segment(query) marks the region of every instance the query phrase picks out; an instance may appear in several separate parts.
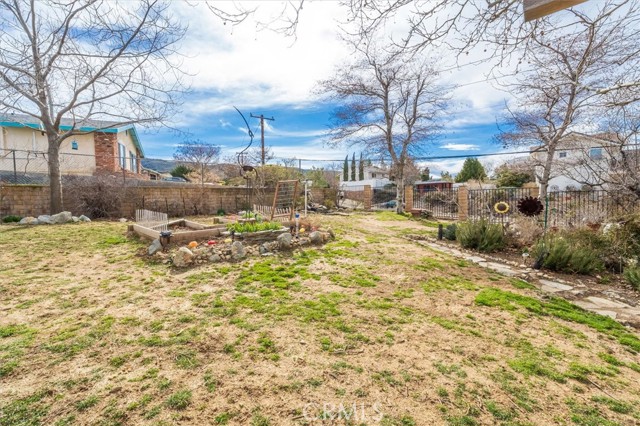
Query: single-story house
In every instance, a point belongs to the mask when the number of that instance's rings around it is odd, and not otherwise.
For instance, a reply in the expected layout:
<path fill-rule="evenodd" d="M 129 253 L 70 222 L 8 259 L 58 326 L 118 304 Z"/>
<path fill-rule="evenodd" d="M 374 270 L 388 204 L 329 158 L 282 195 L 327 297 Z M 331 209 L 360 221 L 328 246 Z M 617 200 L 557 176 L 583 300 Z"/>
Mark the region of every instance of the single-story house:
<path fill-rule="evenodd" d="M 442 180 L 434 180 L 430 181 L 418 181 L 414 183 L 415 190 L 420 194 L 433 191 L 438 191 L 449 190 L 453 188 L 453 182 Z"/>
<path fill-rule="evenodd" d="M 346 189 L 360 187 L 367 185 L 371 186 L 373 188 L 380 188 L 392 183 L 389 177 L 390 170 L 376 166 L 364 166 L 364 180 L 346 181 L 343 180 L 343 175 L 339 174 L 341 179 L 340 186 Z M 349 177 L 351 172 L 349 168 Z M 356 170 L 356 178 L 358 173 Z"/>
<path fill-rule="evenodd" d="M 63 141 L 60 150 L 60 161 L 61 173 L 69 175 L 93 175 L 99 173 L 125 173 L 144 180 L 148 176 L 142 174 L 140 159 L 144 157 L 144 152 L 134 125 L 118 126 L 118 123 L 106 121 L 91 121 L 76 127 L 81 133 L 69 137 Z M 48 146 L 47 138 L 40 122 L 34 118 L 26 115 L 14 114 L 0 117 L 0 173 L 5 174 L 16 170 L 22 174 L 44 174 L 48 172 L 46 157 Z M 63 119 L 61 130 L 70 130 L 74 123 L 69 119 Z"/>

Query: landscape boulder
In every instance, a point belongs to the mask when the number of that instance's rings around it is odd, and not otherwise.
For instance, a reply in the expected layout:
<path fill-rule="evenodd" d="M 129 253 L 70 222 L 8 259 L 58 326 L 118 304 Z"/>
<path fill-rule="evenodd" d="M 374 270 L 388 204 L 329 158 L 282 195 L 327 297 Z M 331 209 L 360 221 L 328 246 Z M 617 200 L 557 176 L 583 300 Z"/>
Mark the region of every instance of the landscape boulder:
<path fill-rule="evenodd" d="M 84 215 L 81 215 L 78 219 L 80 220 L 78 221 L 85 222 L 91 222 L 91 219 L 88 217 Z"/>
<path fill-rule="evenodd" d="M 246 256 L 246 252 L 244 248 L 242 243 L 238 241 L 236 241 L 232 243 L 231 248 L 231 255 L 234 260 L 238 260 L 242 259 Z"/>
<path fill-rule="evenodd" d="M 25 217 L 21 219 L 19 223 L 22 224 L 31 225 L 35 225 L 39 224 L 39 222 L 37 218 L 29 216 L 30 217 Z"/>
<path fill-rule="evenodd" d="M 51 221 L 55 224 L 64 224 L 72 221 L 72 216 L 71 212 L 65 211 L 58 213 L 51 216 Z"/>
<path fill-rule="evenodd" d="M 39 224 L 52 224 L 54 223 L 50 215 L 39 215 L 37 219 Z"/>
<path fill-rule="evenodd" d="M 277 237 L 278 247 L 281 249 L 289 249 L 291 248 L 292 240 L 292 235 L 289 233 L 283 233 Z"/>
<path fill-rule="evenodd" d="M 309 234 L 309 238 L 312 244 L 321 244 L 323 241 L 323 235 L 318 231 L 314 231 Z"/>
<path fill-rule="evenodd" d="M 148 248 L 148 253 L 149 255 L 153 255 L 162 249 L 162 246 L 159 240 L 160 239 L 154 239 L 150 246 Z"/>
<path fill-rule="evenodd" d="M 193 262 L 194 255 L 192 251 L 185 247 L 181 247 L 173 254 L 172 259 L 173 264 L 177 267 L 185 267 Z"/>

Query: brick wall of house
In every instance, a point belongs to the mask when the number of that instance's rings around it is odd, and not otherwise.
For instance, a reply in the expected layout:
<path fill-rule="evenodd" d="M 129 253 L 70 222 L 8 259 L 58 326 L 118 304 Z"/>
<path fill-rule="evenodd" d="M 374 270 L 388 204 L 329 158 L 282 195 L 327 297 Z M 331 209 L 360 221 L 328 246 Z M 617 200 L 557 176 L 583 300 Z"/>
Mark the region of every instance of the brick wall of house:
<path fill-rule="evenodd" d="M 120 170 L 118 162 L 117 133 L 110 133 L 94 132 L 94 138 L 96 161 L 96 173 L 112 173 Z"/>
<path fill-rule="evenodd" d="M 167 213 L 172 217 L 178 217 L 201 214 L 215 214 L 221 209 L 228 213 L 239 211 L 248 207 L 248 203 L 271 206 L 273 198 L 273 190 L 253 191 L 250 200 L 246 194 L 251 193 L 250 189 L 234 187 L 215 187 L 152 182 L 139 181 L 135 185 L 113 186 L 108 189 L 109 193 L 118 191 L 120 202 L 115 206 L 113 215 L 121 217 L 134 218 L 136 209 L 143 208 Z M 0 216 L 12 214 L 23 216 L 36 216 L 49 213 L 49 186 L 42 186 L 5 185 L 0 187 Z M 83 185 L 76 182 L 72 188 L 68 186 L 63 189 L 65 210 L 69 210 L 75 215 L 86 214 L 80 207 L 83 193 L 95 191 L 95 187 L 90 184 Z"/>

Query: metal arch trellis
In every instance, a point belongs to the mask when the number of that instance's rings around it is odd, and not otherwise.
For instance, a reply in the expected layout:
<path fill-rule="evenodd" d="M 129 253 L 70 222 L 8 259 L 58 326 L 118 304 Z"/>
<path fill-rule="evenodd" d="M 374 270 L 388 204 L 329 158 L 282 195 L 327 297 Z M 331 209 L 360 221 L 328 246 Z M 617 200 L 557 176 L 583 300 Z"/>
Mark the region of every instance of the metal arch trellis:
<path fill-rule="evenodd" d="M 238 108 L 234 106 L 234 108 L 241 116 L 247 128 L 248 134 L 250 138 L 249 144 L 241 151 L 237 154 L 237 160 L 240 167 L 240 174 L 246 180 L 247 204 L 249 209 L 251 205 L 251 194 L 253 187 L 250 181 L 257 182 L 258 173 L 257 169 L 249 164 L 245 163 L 245 152 L 252 146 L 254 135 L 245 117 Z"/>

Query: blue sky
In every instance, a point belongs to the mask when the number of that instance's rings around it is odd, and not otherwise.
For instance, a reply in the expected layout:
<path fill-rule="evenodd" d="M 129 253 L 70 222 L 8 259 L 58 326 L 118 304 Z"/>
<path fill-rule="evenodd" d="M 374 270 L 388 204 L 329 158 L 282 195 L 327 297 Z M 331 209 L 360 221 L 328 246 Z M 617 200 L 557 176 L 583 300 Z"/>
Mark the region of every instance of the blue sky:
<path fill-rule="evenodd" d="M 232 106 L 238 107 L 247 118 L 255 135 L 254 146 L 259 146 L 259 120 L 248 117 L 251 113 L 276 118 L 269 123 L 264 138 L 277 157 L 313 160 L 342 159 L 348 153 L 359 152 L 359 148 L 346 146 L 331 148 L 325 144 L 332 106 L 313 94 L 318 81 L 330 77 L 335 68 L 349 59 L 350 53 L 338 37 L 337 21 L 343 14 L 337 2 L 306 2 L 295 40 L 267 30 L 261 30 L 248 21 L 237 27 L 225 26 L 201 3 L 189 8 L 178 2 L 173 4 L 175 16 L 189 23 L 189 30 L 182 46 L 185 70 L 193 75 L 191 92 L 186 96 L 182 111 L 169 124 L 195 138 L 223 146 L 223 157 L 233 156 L 249 143 L 245 123 Z M 495 119 L 501 115 L 508 95 L 489 82 L 480 82 L 488 75 L 489 65 L 467 65 L 460 68 L 451 67 L 456 61 L 442 52 L 438 52 L 444 67 L 452 69 L 442 74 L 442 83 L 461 85 L 452 92 L 453 107 L 447 114 L 442 138 L 426 148 L 429 156 L 475 155 L 502 150 L 492 139 L 498 130 Z M 141 137 L 147 157 L 169 159 L 185 135 L 166 129 L 143 131 Z M 443 170 L 458 172 L 464 159 L 441 159 L 426 163 L 435 174 Z M 256 19 L 264 21 L 280 10 L 279 2 L 262 2 Z M 303 168 L 327 166 L 323 161 L 303 161 Z M 466 61 L 471 64 L 481 57 L 482 53 L 471 52 Z M 510 156 L 482 160 L 495 165 Z"/>

